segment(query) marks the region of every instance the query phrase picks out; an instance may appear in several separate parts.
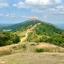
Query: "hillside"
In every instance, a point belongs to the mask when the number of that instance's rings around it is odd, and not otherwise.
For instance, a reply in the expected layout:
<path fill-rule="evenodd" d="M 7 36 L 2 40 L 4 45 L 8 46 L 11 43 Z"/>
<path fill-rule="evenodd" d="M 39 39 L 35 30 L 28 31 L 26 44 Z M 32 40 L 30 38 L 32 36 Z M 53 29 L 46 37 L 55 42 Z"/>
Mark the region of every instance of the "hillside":
<path fill-rule="evenodd" d="M 21 43 L 24 42 L 35 42 L 39 43 L 40 42 L 44 42 L 53 44 L 64 47 L 64 31 L 52 25 L 53 24 L 46 23 L 42 21 L 36 19 L 32 20 L 28 20 L 18 24 L 11 25 L 9 26 L 10 25 L 3 27 L 2 26 L 0 30 L 2 31 L 0 32 L 5 32 L 14 33 L 20 37 L 20 41 Z"/>
<path fill-rule="evenodd" d="M 44 64 L 42 63 L 46 64 L 50 64 L 50 62 L 53 64 L 57 64 L 61 63 L 59 64 L 64 64 L 64 31 L 52 25 L 53 24 L 46 23 L 42 21 L 38 20 L 27 20 L 27 21 L 17 24 L 4 26 L 2 27 L 1 25 L 0 30 L 0 64 L 33 64 L 37 63 L 35 64 L 41 64 L 39 63 Z"/>
<path fill-rule="evenodd" d="M 16 33 L 18 31 L 17 35 L 19 35 L 21 40 L 21 42 L 35 42 L 39 43 L 40 42 L 44 42 L 53 44 L 64 47 L 64 31 L 58 28 L 57 28 L 51 24 L 46 23 L 39 20 L 27 20 L 29 21 L 25 21 L 23 24 L 23 26 L 19 25 L 20 26 L 16 29 Z"/>
<path fill-rule="evenodd" d="M 18 53 L 15 54 L 2 57 L 0 57 L 0 64 L 51 64 L 49 63 L 54 64 L 64 64 L 64 54 L 62 53 L 38 53 L 40 54 L 36 53 L 20 53 L 22 52 Z"/>
<path fill-rule="evenodd" d="M 26 30 L 31 27 L 38 23 L 44 24 L 42 25 L 48 26 L 52 28 L 55 28 L 52 24 L 46 23 L 45 22 L 40 20 L 35 19 L 33 20 L 28 20 L 20 23 L 8 25 L 2 26 L 0 28 L 1 33 L 3 31 L 7 32 L 5 31 L 10 31 L 14 32 L 18 31 L 22 31 Z M 47 28 L 48 28 L 49 27 L 47 27 Z"/>
<path fill-rule="evenodd" d="M 16 24 L 4 26 L 1 26 L 0 29 L 1 33 L 3 30 L 11 30 L 13 32 L 17 31 L 21 31 L 25 30 L 30 27 L 38 23 L 43 23 L 39 20 L 29 20 Z"/>

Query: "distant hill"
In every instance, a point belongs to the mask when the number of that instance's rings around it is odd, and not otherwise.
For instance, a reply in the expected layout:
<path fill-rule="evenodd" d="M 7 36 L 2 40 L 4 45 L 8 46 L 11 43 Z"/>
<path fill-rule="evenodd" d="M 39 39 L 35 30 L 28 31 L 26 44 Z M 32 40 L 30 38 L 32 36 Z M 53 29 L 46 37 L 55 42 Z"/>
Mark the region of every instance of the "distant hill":
<path fill-rule="evenodd" d="M 26 30 L 26 29 L 31 27 L 38 23 L 43 23 L 41 24 L 51 26 L 51 28 L 55 27 L 54 28 L 57 28 L 52 25 L 53 24 L 49 24 L 39 20 L 35 19 L 33 20 L 28 20 L 17 24 L 9 25 L 1 25 L 0 27 L 0 31 L 14 31 L 12 32 L 18 31 L 22 31 Z M 47 26 L 47 28 L 48 28 L 48 27 Z"/>
<path fill-rule="evenodd" d="M 60 29 L 64 29 L 64 24 L 59 24 L 57 25 Z"/>
<path fill-rule="evenodd" d="M 49 43 L 64 47 L 64 31 L 52 25 L 53 24 L 45 23 L 46 22 L 40 21 L 40 20 L 34 19 L 34 20 L 28 20 L 21 23 L 15 24 L 13 25 L 2 27 L 0 29 L 1 32 L 15 32 L 17 35 L 21 34 L 20 37 L 21 38 L 21 42 L 37 42 L 38 44 L 39 42 L 46 42 L 46 43 Z M 17 34 L 16 32 L 18 32 Z M 24 35 L 22 33 L 24 33 Z M 23 36 L 22 36 L 23 35 Z"/>
<path fill-rule="evenodd" d="M 26 37 L 22 38 L 22 42 L 28 41 L 29 42 L 39 42 L 37 43 L 41 42 L 45 42 L 57 45 L 62 46 L 64 46 L 63 43 L 64 45 L 64 31 L 58 28 L 57 28 L 51 24 L 45 23 L 38 20 L 37 20 L 34 22 L 39 21 L 33 25 L 32 24 L 28 26 L 27 24 L 28 27 L 27 30 L 24 31 L 26 31 L 25 36 Z M 28 22 L 30 22 L 30 23 L 35 21 L 32 21 L 34 20 Z"/>

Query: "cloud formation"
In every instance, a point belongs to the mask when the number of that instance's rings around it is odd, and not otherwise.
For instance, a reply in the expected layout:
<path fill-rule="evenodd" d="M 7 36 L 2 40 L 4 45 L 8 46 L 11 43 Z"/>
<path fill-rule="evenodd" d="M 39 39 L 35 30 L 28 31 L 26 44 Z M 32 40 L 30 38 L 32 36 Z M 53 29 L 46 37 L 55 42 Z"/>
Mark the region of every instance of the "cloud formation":
<path fill-rule="evenodd" d="M 37 5 L 48 5 L 59 4 L 63 1 L 59 0 L 26 0 L 24 1 L 28 4 Z"/>
<path fill-rule="evenodd" d="M 5 2 L 0 2 L 0 8 L 9 7 L 9 4 Z"/>
<path fill-rule="evenodd" d="M 23 2 L 21 1 L 16 4 L 12 4 L 15 6 L 19 8 L 23 8 L 24 6 L 24 8 L 28 6 L 43 6 L 41 7 L 46 6 L 50 6 L 54 5 L 52 6 L 59 4 L 63 3 L 62 2 L 62 0 L 26 0 Z"/>
<path fill-rule="evenodd" d="M 21 2 L 16 3 L 18 4 L 13 4 L 14 7 L 21 8 L 26 8 L 26 4 L 25 3 L 21 1 Z"/>
<path fill-rule="evenodd" d="M 6 8 L 10 6 L 10 3 L 9 5 L 8 0 L 0 0 L 0 8 Z"/>
<path fill-rule="evenodd" d="M 0 17 L 4 17 L 14 19 L 20 18 L 31 19 L 38 19 L 38 17 L 36 16 L 18 16 L 15 14 L 6 14 L 0 13 Z"/>
<path fill-rule="evenodd" d="M 17 8 L 18 8 L 22 9 L 20 8 L 26 8 L 24 9 L 28 8 L 32 8 L 31 9 L 36 11 L 37 8 L 37 11 L 42 12 L 44 9 L 45 11 L 48 10 L 52 12 L 56 12 L 55 11 L 59 12 L 59 13 L 64 11 L 64 5 L 62 5 L 62 0 L 26 0 L 23 2 L 21 1 L 15 4 L 12 5 Z M 61 10 L 61 11 L 60 12 L 60 10 Z"/>

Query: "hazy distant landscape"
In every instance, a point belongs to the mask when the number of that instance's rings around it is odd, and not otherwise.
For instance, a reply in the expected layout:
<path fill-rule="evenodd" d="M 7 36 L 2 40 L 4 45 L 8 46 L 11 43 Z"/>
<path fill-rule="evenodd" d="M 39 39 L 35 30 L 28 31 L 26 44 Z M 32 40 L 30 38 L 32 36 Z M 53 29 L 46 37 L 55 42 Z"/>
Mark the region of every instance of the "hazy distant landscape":
<path fill-rule="evenodd" d="M 64 29 L 64 24 L 59 24 L 57 25 L 60 29 Z"/>

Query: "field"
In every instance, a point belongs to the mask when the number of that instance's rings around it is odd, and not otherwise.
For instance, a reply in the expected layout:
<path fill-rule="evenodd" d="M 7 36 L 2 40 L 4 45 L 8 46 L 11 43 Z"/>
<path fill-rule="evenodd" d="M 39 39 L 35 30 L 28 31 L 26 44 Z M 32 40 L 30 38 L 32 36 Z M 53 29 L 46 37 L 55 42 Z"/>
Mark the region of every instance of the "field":
<path fill-rule="evenodd" d="M 24 52 L 26 53 L 18 53 L 14 54 L 1 57 L 0 58 L 0 64 L 64 64 L 64 53 L 30 53 Z"/>
<path fill-rule="evenodd" d="M 2 47 L 0 47 L 0 64 L 64 64 L 64 48 L 58 47 L 54 45 L 50 44 L 43 43 L 42 45 L 42 43 L 38 44 L 30 43 L 31 44 L 26 43 L 24 44 L 19 44 L 13 45 Z M 44 49 L 46 51 L 40 51 Z M 34 50 L 38 49 L 37 50 L 37 51 Z M 51 51 L 52 50 L 54 51 Z"/>

